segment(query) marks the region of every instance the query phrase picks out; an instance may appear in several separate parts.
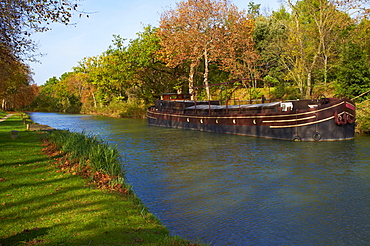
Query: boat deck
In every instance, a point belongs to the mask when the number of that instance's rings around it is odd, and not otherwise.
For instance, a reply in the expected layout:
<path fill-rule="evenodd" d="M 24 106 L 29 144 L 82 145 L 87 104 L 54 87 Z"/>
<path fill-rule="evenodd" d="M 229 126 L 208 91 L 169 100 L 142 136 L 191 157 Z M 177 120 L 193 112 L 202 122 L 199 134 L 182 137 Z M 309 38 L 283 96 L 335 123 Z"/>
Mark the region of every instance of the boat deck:
<path fill-rule="evenodd" d="M 184 108 L 187 110 L 195 109 L 200 110 L 211 110 L 236 109 L 242 109 L 240 108 L 247 109 L 266 108 L 275 107 L 280 105 L 280 102 L 275 102 L 271 103 L 257 104 L 253 104 L 233 105 L 196 105 Z"/>

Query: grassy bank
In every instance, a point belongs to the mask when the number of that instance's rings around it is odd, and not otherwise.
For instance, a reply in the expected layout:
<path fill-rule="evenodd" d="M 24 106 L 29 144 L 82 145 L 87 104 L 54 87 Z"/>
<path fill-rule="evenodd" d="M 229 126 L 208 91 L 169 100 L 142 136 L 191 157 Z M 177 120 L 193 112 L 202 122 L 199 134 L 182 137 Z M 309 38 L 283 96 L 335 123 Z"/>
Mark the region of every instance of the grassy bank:
<path fill-rule="evenodd" d="M 140 201 L 131 192 L 117 192 L 106 189 L 100 189 L 91 184 L 93 178 L 83 179 L 69 168 L 67 172 L 60 170 L 66 166 L 60 164 L 60 160 L 66 161 L 70 158 L 60 154 L 51 159 L 42 151 L 45 147 L 39 139 L 44 133 L 26 131 L 20 115 L 15 115 L 0 123 L 0 245 L 4 246 L 21 245 L 193 245 L 176 237 L 171 237 L 168 231 L 152 214 L 148 213 Z M 10 133 L 13 129 L 19 131 L 19 137 L 13 140 Z M 82 166 L 78 166 L 80 170 L 85 170 Z M 6 114 L 0 113 L 0 118 Z M 116 174 L 112 176 L 119 177 L 124 178 Z"/>

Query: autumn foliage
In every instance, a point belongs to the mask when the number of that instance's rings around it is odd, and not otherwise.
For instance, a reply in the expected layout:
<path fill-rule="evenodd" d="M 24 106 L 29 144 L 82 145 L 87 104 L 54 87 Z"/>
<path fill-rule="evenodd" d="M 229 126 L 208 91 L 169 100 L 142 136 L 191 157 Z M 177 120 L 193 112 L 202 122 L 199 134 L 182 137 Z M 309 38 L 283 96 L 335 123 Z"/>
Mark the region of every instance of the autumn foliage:
<path fill-rule="evenodd" d="M 112 44 L 103 54 L 83 58 L 72 71 L 57 78 L 51 78 L 40 88 L 40 92 L 32 104 L 32 109 L 40 111 L 67 112 L 78 112 L 127 117 L 145 117 L 145 108 L 163 93 L 182 92 L 190 92 L 194 99 L 202 100 L 207 99 L 231 98 L 231 92 L 240 89 L 240 98 L 256 99 L 267 93 L 267 98 L 284 99 L 315 98 L 319 96 L 344 96 L 350 98 L 362 95 L 355 100 L 361 101 L 369 99 L 370 81 L 370 42 L 368 13 L 369 3 L 363 0 L 336 1 L 332 0 L 287 0 L 278 10 L 261 14 L 261 5 L 250 2 L 247 10 L 240 10 L 228 0 L 186 0 L 178 2 L 173 9 L 168 9 L 161 14 L 159 27 L 145 26 L 136 39 L 128 40 L 114 34 Z M 243 79 L 241 83 L 229 84 L 230 89 L 208 85 L 223 83 L 235 79 Z M 259 88 L 265 86 L 274 88 Z"/>
<path fill-rule="evenodd" d="M 194 69 L 202 60 L 204 63 L 204 83 L 207 87 L 207 93 L 209 99 L 210 95 L 208 85 L 209 63 L 215 63 L 220 69 L 230 73 L 232 77 L 242 77 L 256 75 L 255 66 L 258 56 L 254 49 L 254 44 L 252 39 L 252 35 L 254 24 L 253 20 L 248 19 L 246 13 L 238 10 L 236 6 L 232 4 L 227 0 L 216 1 L 214 0 L 189 0 L 177 3 L 177 9 L 165 11 L 162 15 L 158 35 L 160 40 L 161 48 L 158 53 L 160 54 L 160 59 L 166 63 L 168 67 L 175 67 L 188 61 L 190 67 L 189 78 L 189 87 L 191 94 L 193 85 Z"/>
<path fill-rule="evenodd" d="M 35 87 L 32 78 L 32 71 L 25 61 L 35 61 L 37 57 L 35 53 L 37 46 L 31 38 L 32 33 L 37 32 L 43 32 L 50 29 L 49 25 L 53 22 L 57 22 L 67 24 L 71 23 L 72 12 L 76 12 L 78 6 L 75 1 L 65 0 L 61 0 L 57 1 L 53 0 L 2 0 L 0 4 L 0 95 L 1 109 L 6 110 L 19 109 L 30 103 L 36 95 Z"/>

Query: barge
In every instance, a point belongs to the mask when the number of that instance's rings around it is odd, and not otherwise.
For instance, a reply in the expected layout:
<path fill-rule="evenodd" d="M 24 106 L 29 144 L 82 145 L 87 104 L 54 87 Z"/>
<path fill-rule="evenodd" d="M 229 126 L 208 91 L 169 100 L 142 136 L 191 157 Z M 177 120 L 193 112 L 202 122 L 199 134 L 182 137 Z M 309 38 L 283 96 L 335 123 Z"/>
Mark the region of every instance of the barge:
<path fill-rule="evenodd" d="M 202 101 L 190 100 L 190 94 L 163 94 L 161 100 L 156 100 L 154 105 L 149 107 L 147 111 L 147 120 L 149 125 L 156 126 L 187 129 L 218 133 L 241 135 L 273 139 L 299 141 L 332 141 L 353 139 L 355 132 L 356 106 L 352 101 L 346 98 L 321 98 L 313 100 L 292 100 L 252 104 L 244 104 L 230 105 L 227 101 L 225 105 L 221 105 L 220 101 Z"/>

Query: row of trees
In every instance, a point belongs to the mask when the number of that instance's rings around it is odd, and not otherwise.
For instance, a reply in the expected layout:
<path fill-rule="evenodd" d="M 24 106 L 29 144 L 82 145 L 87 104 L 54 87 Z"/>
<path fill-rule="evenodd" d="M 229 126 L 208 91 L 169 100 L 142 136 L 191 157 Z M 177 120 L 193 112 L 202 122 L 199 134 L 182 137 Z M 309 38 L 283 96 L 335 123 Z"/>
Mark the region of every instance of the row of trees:
<path fill-rule="evenodd" d="M 335 1 L 323 0 L 303 0 L 294 2 L 290 0 L 278 10 L 267 16 L 260 13 L 260 5 L 250 2 L 247 12 L 239 10 L 227 0 L 186 0 L 178 3 L 176 8 L 166 11 L 162 14 L 159 27 L 146 26 L 137 38 L 128 42 L 119 36 L 115 36 L 112 45 L 101 55 L 84 58 L 73 71 L 47 81 L 33 106 L 39 110 L 45 110 L 69 112 L 93 112 L 113 115 L 115 113 L 127 116 L 141 114 L 134 110 L 150 103 L 162 93 L 176 90 L 192 92 L 193 86 L 205 85 L 205 90 L 198 89 L 197 94 L 204 98 L 210 98 L 215 92 L 207 84 L 218 83 L 237 78 L 248 78 L 253 82 L 261 79 L 275 85 L 275 95 L 270 96 L 300 98 L 316 96 L 322 93 L 336 93 L 351 97 L 355 97 L 370 89 L 370 23 L 367 17 L 369 10 L 366 1 L 358 0 Z"/>
<path fill-rule="evenodd" d="M 298 97 L 312 97 L 314 88 L 331 86 L 338 93 L 351 97 L 358 95 L 370 88 L 369 78 L 370 68 L 369 32 L 370 24 L 366 18 L 366 3 L 359 1 L 348 1 L 306 0 L 294 2 L 290 0 L 277 11 L 268 16 L 260 15 L 260 6 L 251 2 L 247 13 L 240 11 L 227 0 L 189 0 L 178 3 L 176 8 L 164 12 L 161 17 L 160 26 L 156 28 L 149 26 L 127 45 L 121 37 L 115 36 L 111 47 L 100 56 L 84 58 L 72 73 L 64 74 L 60 79 L 52 78 L 43 87 L 43 91 L 36 102 L 40 110 L 46 105 L 54 105 L 48 110 L 69 111 L 99 112 L 106 111 L 108 115 L 117 108 L 126 108 L 132 105 L 145 105 L 149 103 L 162 92 L 170 92 L 175 89 L 192 91 L 193 85 L 206 84 L 204 97 L 210 98 L 213 91 L 206 85 L 210 82 L 215 83 L 237 78 L 263 79 L 268 82 L 273 82 L 279 89 L 276 96 L 283 96 Z M 349 15 L 351 9 L 356 9 L 359 19 Z"/>
<path fill-rule="evenodd" d="M 157 52 L 160 46 L 158 37 L 156 35 L 156 29 L 148 25 L 143 32 L 138 34 L 138 39 L 130 40 L 128 45 L 124 44 L 128 41 L 115 34 L 111 45 L 108 50 L 97 56 L 84 58 L 80 61 L 78 66 L 73 68 L 73 72 L 65 73 L 59 78 L 54 77 L 49 79 L 41 88 L 41 92 L 30 106 L 35 110 L 46 111 L 71 112 L 82 112 L 106 114 L 111 115 L 122 113 L 128 116 L 133 116 L 138 108 L 143 108 L 143 106 L 152 102 L 154 98 L 164 91 L 170 91 L 179 84 L 185 74 L 186 66 L 181 66 L 174 68 L 170 68 L 157 59 Z"/>
<path fill-rule="evenodd" d="M 269 18 L 257 18 L 255 34 L 257 46 L 261 53 L 269 75 L 279 78 L 274 71 L 279 70 L 287 81 L 293 81 L 300 91 L 301 96 L 310 98 L 314 85 L 321 84 L 326 87 L 329 82 L 334 82 L 338 93 L 352 97 L 369 88 L 369 32 L 369 21 L 365 18 L 369 12 L 365 8 L 363 13 L 358 12 L 356 20 L 348 14 L 355 8 L 359 10 L 367 6 L 348 1 L 307 0 L 294 3 L 288 0 L 287 5 L 292 10 L 289 14 L 283 6 Z"/>
<path fill-rule="evenodd" d="M 67 0 L 60 0 L 56 1 L 52 0 L 2 0 L 0 3 L 0 109 L 7 110 L 17 108 L 21 108 L 30 103 L 34 97 L 38 92 L 37 86 L 33 84 L 31 68 L 25 62 L 35 61 L 37 47 L 31 38 L 32 32 L 43 32 L 49 30 L 48 26 L 52 22 L 57 22 L 69 25 L 72 15 L 71 13 L 77 10 L 77 3 Z"/>

